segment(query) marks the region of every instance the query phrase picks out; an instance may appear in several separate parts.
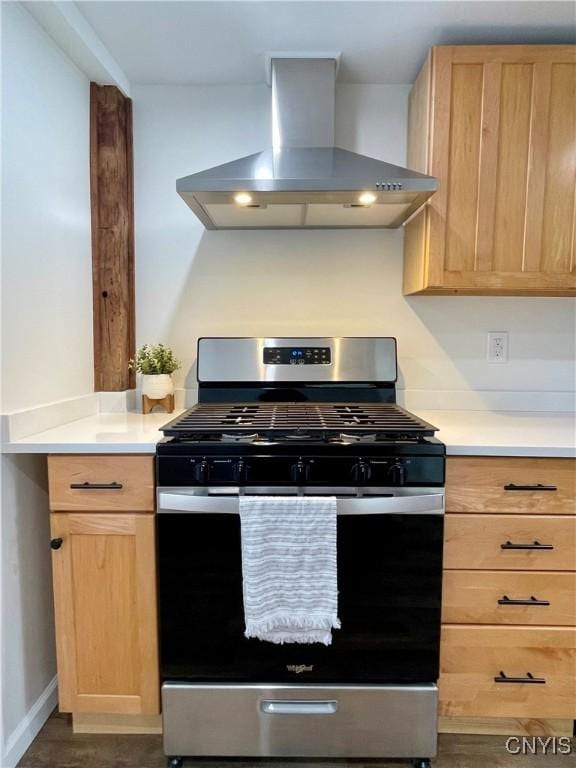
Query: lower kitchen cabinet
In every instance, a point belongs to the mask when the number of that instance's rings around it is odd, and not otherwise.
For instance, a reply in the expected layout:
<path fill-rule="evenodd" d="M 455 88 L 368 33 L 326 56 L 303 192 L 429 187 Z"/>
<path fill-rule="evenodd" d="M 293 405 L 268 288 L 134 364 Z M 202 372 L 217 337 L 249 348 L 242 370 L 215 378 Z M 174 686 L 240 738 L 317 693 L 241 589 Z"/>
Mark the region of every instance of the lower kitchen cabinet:
<path fill-rule="evenodd" d="M 576 462 L 569 458 L 451 457 L 447 457 L 446 502 L 439 707 L 442 731 L 470 733 L 524 733 L 571 735 L 576 707 Z"/>
<path fill-rule="evenodd" d="M 564 718 L 576 718 L 576 628 L 539 627 L 458 626 L 446 625 L 442 628 L 440 694 L 442 714 L 449 716 Z"/>
<path fill-rule="evenodd" d="M 159 713 L 159 694 L 155 546 L 155 520 L 152 514 L 112 513 L 57 513 L 51 515 L 52 548 L 60 711 L 82 713 L 153 714 Z"/>

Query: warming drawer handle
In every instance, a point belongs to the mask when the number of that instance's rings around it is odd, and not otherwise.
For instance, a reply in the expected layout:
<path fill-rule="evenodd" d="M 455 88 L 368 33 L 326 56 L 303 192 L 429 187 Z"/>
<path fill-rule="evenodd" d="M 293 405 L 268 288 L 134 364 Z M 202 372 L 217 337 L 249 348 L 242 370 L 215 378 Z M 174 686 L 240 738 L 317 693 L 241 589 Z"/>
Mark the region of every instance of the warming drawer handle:
<path fill-rule="evenodd" d="M 558 490 L 557 486 L 553 485 L 535 484 L 519 484 L 509 483 L 504 486 L 504 490 L 509 491 L 553 492 Z"/>
<path fill-rule="evenodd" d="M 499 605 L 526 606 L 550 606 L 550 601 L 537 599 L 534 595 L 526 599 L 518 599 L 510 598 L 506 595 L 505 595 L 497 601 Z"/>
<path fill-rule="evenodd" d="M 543 544 L 536 540 L 531 543 L 514 543 L 510 541 L 506 541 L 505 543 L 501 544 L 501 549 L 506 550 L 553 550 L 554 546 L 550 544 Z"/>
<path fill-rule="evenodd" d="M 494 678 L 494 683 L 538 684 L 545 684 L 546 680 L 543 678 L 535 678 L 529 671 L 526 675 L 526 677 L 510 677 L 506 676 L 504 672 L 500 670 L 500 674 Z"/>
<path fill-rule="evenodd" d="M 266 714 L 297 715 L 331 715 L 336 713 L 338 709 L 338 702 L 335 700 L 262 700 L 260 704 L 261 711 Z"/>
<path fill-rule="evenodd" d="M 105 483 L 91 483 L 87 481 L 83 483 L 74 483 L 70 484 L 70 488 L 76 490 L 119 490 L 123 488 L 122 484 L 117 482 Z"/>

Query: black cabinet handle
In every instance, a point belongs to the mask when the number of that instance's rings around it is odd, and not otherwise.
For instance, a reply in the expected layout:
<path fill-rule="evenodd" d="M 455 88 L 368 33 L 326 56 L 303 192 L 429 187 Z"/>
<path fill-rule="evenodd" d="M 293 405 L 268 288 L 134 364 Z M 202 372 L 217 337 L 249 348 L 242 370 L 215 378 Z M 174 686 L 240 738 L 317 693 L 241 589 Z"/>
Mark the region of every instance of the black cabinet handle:
<path fill-rule="evenodd" d="M 551 601 L 545 600 L 540 600 L 533 596 L 527 599 L 516 599 L 510 598 L 506 595 L 505 595 L 497 601 L 499 605 L 520 605 L 527 606 L 531 605 L 536 606 L 549 606 Z"/>
<path fill-rule="evenodd" d="M 91 483 L 87 481 L 83 483 L 74 483 L 70 484 L 70 488 L 76 490 L 119 490 L 123 488 L 123 484 L 115 482 L 107 483 Z"/>
<path fill-rule="evenodd" d="M 557 486 L 551 485 L 535 484 L 519 485 L 511 483 L 504 486 L 504 490 L 509 491 L 525 491 L 548 492 L 553 492 L 558 490 Z"/>
<path fill-rule="evenodd" d="M 50 545 L 53 550 L 57 550 L 60 549 L 63 543 L 63 539 L 61 538 L 54 538 L 50 540 Z"/>
<path fill-rule="evenodd" d="M 528 684 L 545 684 L 546 680 L 543 678 L 535 678 L 529 671 L 526 675 L 526 677 L 507 677 L 503 671 L 500 671 L 500 674 L 494 678 L 494 683 L 505 683 Z"/>
<path fill-rule="evenodd" d="M 501 549 L 508 550 L 553 550 L 554 546 L 550 544 L 543 544 L 536 540 L 531 543 L 514 543 L 510 541 L 501 544 Z"/>

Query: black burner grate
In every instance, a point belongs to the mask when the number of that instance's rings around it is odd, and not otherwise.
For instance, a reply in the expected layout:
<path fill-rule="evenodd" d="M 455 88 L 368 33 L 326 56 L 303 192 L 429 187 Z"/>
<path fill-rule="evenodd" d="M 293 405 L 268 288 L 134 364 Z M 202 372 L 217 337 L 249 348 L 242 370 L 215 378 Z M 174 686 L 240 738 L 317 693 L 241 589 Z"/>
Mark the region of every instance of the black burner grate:
<path fill-rule="evenodd" d="M 433 435 L 436 428 L 395 404 L 385 403 L 364 403 L 360 404 L 340 403 L 225 403 L 221 404 L 201 403 L 165 426 L 162 430 L 166 436 L 191 437 L 199 433 L 223 433 L 231 435 L 240 433 L 279 434 L 290 434 L 325 435 L 344 432 L 348 434 L 369 433 L 384 433 L 392 435 L 403 435 L 420 436 Z"/>

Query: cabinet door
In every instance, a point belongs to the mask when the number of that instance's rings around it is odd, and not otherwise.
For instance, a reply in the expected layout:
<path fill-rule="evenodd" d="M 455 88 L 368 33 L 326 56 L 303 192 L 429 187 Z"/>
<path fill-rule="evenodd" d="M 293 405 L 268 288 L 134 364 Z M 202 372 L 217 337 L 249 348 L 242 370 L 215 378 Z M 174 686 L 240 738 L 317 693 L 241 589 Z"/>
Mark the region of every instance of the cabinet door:
<path fill-rule="evenodd" d="M 134 714 L 155 714 L 159 712 L 159 681 L 158 662 L 154 517 L 146 514 L 128 514 L 53 513 L 51 517 L 52 545 L 60 547 L 53 550 L 53 564 L 60 710 L 78 713 L 96 712 Z"/>
<path fill-rule="evenodd" d="M 576 171 L 576 46 L 448 46 L 433 48 L 431 60 L 415 87 L 411 109 L 411 156 L 427 163 L 427 171 L 440 179 L 440 187 L 422 213 L 408 225 L 406 244 L 407 258 L 405 288 L 408 294 L 423 289 L 427 292 L 447 293 L 572 295 L 576 290 L 575 249 Z M 427 103 L 429 121 L 421 119 Z"/>

